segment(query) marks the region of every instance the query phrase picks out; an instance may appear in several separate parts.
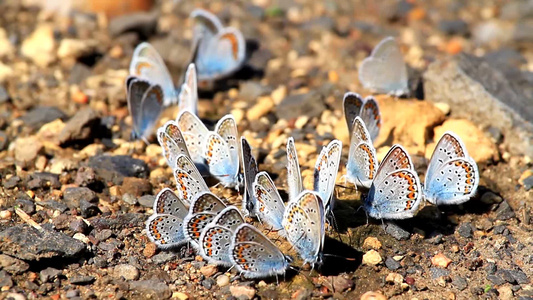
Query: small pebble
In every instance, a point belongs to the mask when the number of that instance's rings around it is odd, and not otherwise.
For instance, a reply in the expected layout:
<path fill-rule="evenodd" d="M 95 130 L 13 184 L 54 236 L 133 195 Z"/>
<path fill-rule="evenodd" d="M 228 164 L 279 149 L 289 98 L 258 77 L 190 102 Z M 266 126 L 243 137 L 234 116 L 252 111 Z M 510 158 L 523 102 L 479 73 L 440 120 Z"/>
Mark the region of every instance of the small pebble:
<path fill-rule="evenodd" d="M 4 211 L 0 211 L 0 218 L 6 220 L 7 220 L 11 219 L 12 215 L 12 212 L 8 210 L 2 210 Z"/>
<path fill-rule="evenodd" d="M 157 250 L 157 245 L 153 243 L 149 242 L 151 243 L 146 244 L 146 245 L 143 250 L 143 255 L 146 257 L 150 258 L 150 257 L 154 256 Z"/>
<path fill-rule="evenodd" d="M 225 275 L 220 275 L 219 277 L 218 275 L 216 282 L 219 287 L 223 287 L 228 285 L 230 281 L 229 277 Z"/>
<path fill-rule="evenodd" d="M 453 261 L 447 257 L 443 254 L 441 253 L 439 253 L 430 259 L 433 265 L 438 267 L 445 268 Z"/>
<path fill-rule="evenodd" d="M 379 292 L 370 291 L 365 293 L 360 297 L 360 300 L 387 300 L 387 297 L 383 295 L 383 294 Z"/>
<path fill-rule="evenodd" d="M 256 293 L 256 290 L 252 287 L 240 285 L 236 286 L 230 286 L 230 292 L 233 297 L 245 299 L 253 299 Z"/>
<path fill-rule="evenodd" d="M 390 272 L 386 277 L 385 281 L 388 282 L 399 284 L 403 283 L 404 279 L 404 277 L 400 274 L 394 272 Z"/>
<path fill-rule="evenodd" d="M 138 269 L 135 266 L 127 264 L 123 264 L 115 266 L 114 271 L 114 276 L 118 278 L 122 277 L 127 280 L 136 280 L 140 277 L 140 273 Z"/>
<path fill-rule="evenodd" d="M 215 274 L 218 271 L 217 266 L 213 265 L 207 265 L 200 268 L 200 272 L 206 277 L 208 278 Z"/>
<path fill-rule="evenodd" d="M 373 237 L 368 237 L 364 240 L 363 247 L 363 248 L 370 249 L 378 250 L 381 249 L 382 245 L 380 241 L 377 238 Z"/>
<path fill-rule="evenodd" d="M 401 264 L 397 261 L 394 259 L 390 257 L 386 257 L 388 258 L 385 261 L 385 266 L 390 270 L 394 271 L 400 268 L 401 266 Z"/>
<path fill-rule="evenodd" d="M 381 256 L 378 251 L 372 250 L 370 250 L 364 254 L 362 259 L 362 263 L 368 265 L 375 265 L 379 264 L 382 260 Z"/>

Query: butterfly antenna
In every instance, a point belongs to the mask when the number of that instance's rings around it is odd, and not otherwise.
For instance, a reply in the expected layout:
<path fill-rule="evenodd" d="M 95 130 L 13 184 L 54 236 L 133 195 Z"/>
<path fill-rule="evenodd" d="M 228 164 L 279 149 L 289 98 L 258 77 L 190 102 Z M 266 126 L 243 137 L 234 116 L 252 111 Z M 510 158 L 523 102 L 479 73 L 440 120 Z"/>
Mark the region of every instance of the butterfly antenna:
<path fill-rule="evenodd" d="M 327 254 L 326 253 L 322 254 L 323 256 L 330 257 L 340 258 L 350 261 L 356 261 L 356 258 L 350 258 L 337 255 L 333 254 Z"/>
<path fill-rule="evenodd" d="M 227 271 L 228 272 L 230 272 L 235 266 L 235 264 L 231 266 Z"/>

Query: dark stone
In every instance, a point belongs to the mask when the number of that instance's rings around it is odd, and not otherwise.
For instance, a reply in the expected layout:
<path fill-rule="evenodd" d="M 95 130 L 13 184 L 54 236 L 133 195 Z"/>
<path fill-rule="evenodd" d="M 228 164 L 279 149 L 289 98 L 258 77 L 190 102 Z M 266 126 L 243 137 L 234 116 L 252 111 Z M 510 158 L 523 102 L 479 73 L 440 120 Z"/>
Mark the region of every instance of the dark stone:
<path fill-rule="evenodd" d="M 461 236 L 465 238 L 471 238 L 473 234 L 473 228 L 471 223 L 470 222 L 467 222 L 460 224 L 458 228 L 457 229 L 457 233 Z"/>
<path fill-rule="evenodd" d="M 525 190 L 528 191 L 533 188 L 533 175 L 532 175 L 528 177 L 523 180 L 523 185 Z"/>
<path fill-rule="evenodd" d="M 100 177 L 107 182 L 112 182 L 116 185 L 122 185 L 125 177 L 136 177 L 147 178 L 149 174 L 149 169 L 145 162 L 141 160 L 131 158 L 133 157 L 122 155 L 113 156 L 103 155 L 98 155 L 90 158 L 88 164 L 96 173 Z"/>
<path fill-rule="evenodd" d="M 78 85 L 91 75 L 91 68 L 90 68 L 86 65 L 82 63 L 76 63 L 72 68 L 70 71 L 68 81 L 69 85 L 76 84 Z"/>
<path fill-rule="evenodd" d="M 527 284 L 530 282 L 526 274 L 521 270 L 517 269 L 518 270 L 508 270 L 508 271 L 518 284 Z"/>
<path fill-rule="evenodd" d="M 10 96 L 8 92 L 3 85 L 0 85 L 0 103 L 3 103 L 9 100 L 10 98 Z"/>
<path fill-rule="evenodd" d="M 154 263 L 157 264 L 163 264 L 176 259 L 177 258 L 176 254 L 175 254 L 171 252 L 162 252 L 155 255 L 151 258 Z"/>
<path fill-rule="evenodd" d="M 501 269 L 497 271 L 495 275 L 512 284 L 516 283 L 516 279 L 513 277 L 509 271 L 510 270 L 505 270 Z"/>
<path fill-rule="evenodd" d="M 35 130 L 39 129 L 41 127 L 45 124 L 49 123 L 57 119 L 65 120 L 67 116 L 60 110 L 57 107 L 41 106 L 40 107 L 36 107 L 30 110 L 30 111 L 20 118 L 24 123 L 27 126 Z"/>
<path fill-rule="evenodd" d="M 80 295 L 80 291 L 76 289 L 72 289 L 74 290 L 68 290 L 65 294 L 65 296 L 69 299 L 78 298 Z"/>
<path fill-rule="evenodd" d="M 113 231 L 109 229 L 104 229 L 98 231 L 94 234 L 95 238 L 100 241 L 104 241 L 111 237 L 113 235 Z"/>
<path fill-rule="evenodd" d="M 5 150 L 9 143 L 8 135 L 3 131 L 0 131 L 0 151 L 1 151 Z"/>
<path fill-rule="evenodd" d="M 50 267 L 48 267 L 40 272 L 39 274 L 40 280 L 42 283 L 51 282 L 55 280 L 58 276 L 62 274 L 62 270 L 60 270 Z"/>
<path fill-rule="evenodd" d="M 497 216 L 497 220 L 507 220 L 515 217 L 515 214 L 511 207 L 509 205 L 507 201 L 504 201 L 500 203 L 497 210 L 496 211 Z"/>
<path fill-rule="evenodd" d="M 10 288 L 13 286 L 13 282 L 10 275 L 8 274 L 6 270 L 0 270 L 0 286 Z"/>
<path fill-rule="evenodd" d="M 506 228 L 506 226 L 504 225 L 498 225 L 493 228 L 493 233 L 498 235 L 503 233 Z"/>
<path fill-rule="evenodd" d="M 67 206 L 72 209 L 79 208 L 82 200 L 90 203 L 94 203 L 98 201 L 98 198 L 95 192 L 86 187 L 69 187 L 64 190 L 63 195 L 63 199 Z"/>
<path fill-rule="evenodd" d="M 438 102 L 445 102 L 451 105 L 452 116 L 466 118 L 485 127 L 493 126 L 501 130 L 505 138 L 505 144 L 509 147 L 509 151 L 513 154 L 533 156 L 533 132 L 533 76 L 519 69 L 510 67 L 493 67 L 487 58 L 482 58 L 467 54 L 461 54 L 432 63 L 424 75 L 424 92 L 428 100 Z M 463 105 L 468 102 L 468 106 Z"/>
<path fill-rule="evenodd" d="M 29 264 L 21 260 L 4 254 L 0 254 L 0 267 L 4 270 L 14 275 L 23 273 L 29 269 Z"/>
<path fill-rule="evenodd" d="M 139 197 L 148 193 L 152 193 L 152 186 L 149 180 L 148 179 L 131 177 L 125 177 L 123 181 L 122 187 L 122 191 L 133 195 Z"/>
<path fill-rule="evenodd" d="M 88 232 L 89 227 L 86 222 L 80 219 L 76 219 L 69 223 L 69 229 L 73 232 L 78 233 L 82 233 L 84 234 Z"/>
<path fill-rule="evenodd" d="M 387 259 L 385 261 L 385 266 L 390 270 L 394 271 L 400 268 L 401 266 L 401 264 L 397 261 L 395 260 L 391 257 L 387 257 Z"/>
<path fill-rule="evenodd" d="M 283 119 L 290 120 L 295 119 L 303 115 L 307 116 L 311 118 L 320 116 L 321 114 L 326 108 L 321 95 L 316 92 L 309 92 L 309 93 L 293 95 L 288 96 L 284 99 L 281 102 L 276 108 L 276 114 L 279 119 Z"/>
<path fill-rule="evenodd" d="M 11 189 L 17 186 L 20 181 L 21 183 L 21 178 L 17 176 L 13 176 L 6 180 L 3 180 L 3 184 L 4 188 Z"/>
<path fill-rule="evenodd" d="M 142 12 L 124 15 L 117 17 L 113 18 L 109 24 L 108 29 L 111 36 L 117 36 L 124 33 L 129 32 L 136 32 L 145 38 L 151 36 L 155 31 L 157 26 L 157 22 L 159 15 L 156 11 L 148 13 L 146 12 Z"/>
<path fill-rule="evenodd" d="M 213 278 L 209 278 L 202 281 L 202 286 L 207 289 L 210 290 L 213 286 L 215 283 L 214 279 Z"/>
<path fill-rule="evenodd" d="M 30 179 L 27 184 L 28 189 L 34 190 L 42 188 L 43 189 L 50 189 L 48 188 L 58 189 L 62 186 L 59 180 L 59 176 L 60 175 L 46 172 L 36 172 L 30 175 Z"/>
<path fill-rule="evenodd" d="M 17 199 L 15 202 L 17 206 L 29 215 L 33 214 L 35 212 L 36 208 L 35 204 L 33 201 L 24 199 Z"/>
<path fill-rule="evenodd" d="M 385 229 L 385 231 L 393 237 L 398 240 L 405 240 L 409 239 L 410 235 L 410 233 L 405 230 L 394 223 L 387 223 Z"/>
<path fill-rule="evenodd" d="M 250 81 L 246 81 L 239 85 L 239 98 L 242 99 L 247 102 L 252 102 L 256 101 L 258 97 L 269 94 L 272 90 L 272 88 L 268 86 L 263 85 L 257 82 Z"/>
<path fill-rule="evenodd" d="M 115 218 L 103 217 L 95 218 L 91 220 L 91 226 L 97 230 L 110 229 L 116 232 L 124 228 L 130 228 L 140 226 L 144 226 L 144 222 L 146 221 L 146 217 L 142 214 L 138 213 L 127 213 L 123 214 L 118 214 Z"/>
<path fill-rule="evenodd" d="M 64 203 L 53 200 L 47 200 L 39 202 L 39 205 L 49 209 L 57 210 L 62 213 L 68 210 L 68 206 L 65 204 Z"/>
<path fill-rule="evenodd" d="M 91 276 L 77 275 L 70 278 L 69 277 L 69 281 L 71 284 L 80 285 L 84 285 L 93 283 L 95 281 L 95 277 Z"/>
<path fill-rule="evenodd" d="M 524 58 L 521 53 L 514 49 L 508 48 L 504 48 L 488 53 L 484 56 L 487 62 L 494 68 L 500 68 L 504 69 L 515 68 L 519 69 L 520 68 L 527 64 L 527 59 Z"/>
<path fill-rule="evenodd" d="M 171 295 L 171 291 L 168 285 L 161 281 L 157 279 L 150 279 L 148 280 L 142 280 L 130 282 L 129 287 L 132 292 L 137 293 L 145 298 L 151 298 L 158 299 L 169 298 Z"/>
<path fill-rule="evenodd" d="M 89 107 L 79 110 L 65 125 L 65 126 L 59 134 L 58 138 L 61 146 L 66 146 L 77 143 L 84 143 L 92 141 L 96 137 L 98 136 L 99 131 L 100 119 L 97 112 Z"/>
<path fill-rule="evenodd" d="M 466 279 L 460 276 L 454 276 L 452 279 L 452 283 L 458 290 L 462 291 L 468 287 L 468 283 Z"/>
<path fill-rule="evenodd" d="M 443 20 L 439 22 L 438 26 L 440 30 L 446 34 L 451 35 L 461 35 L 463 36 L 468 34 L 469 32 L 468 24 L 465 21 L 461 20 Z"/>
<path fill-rule="evenodd" d="M 80 203 L 80 207 L 79 207 L 81 215 L 85 218 L 89 218 L 94 216 L 98 214 L 100 211 L 97 205 L 94 203 L 89 202 L 85 200 L 80 200 L 79 205 Z"/>
<path fill-rule="evenodd" d="M 44 230 L 40 231 L 28 225 L 23 224 L 10 227 L 0 232 L 0 250 L 5 254 L 25 260 L 37 260 L 47 258 L 59 258 L 66 259 L 78 257 L 84 252 L 85 246 L 82 242 L 72 238 L 60 232 Z"/>
<path fill-rule="evenodd" d="M 485 272 L 486 270 L 487 274 L 493 274 L 497 271 L 497 267 L 495 263 L 491 262 L 487 262 L 485 268 Z"/>
<path fill-rule="evenodd" d="M 138 199 L 139 204 L 145 207 L 153 207 L 153 204 L 155 200 L 155 196 L 151 195 L 144 195 Z"/>
<path fill-rule="evenodd" d="M 431 276 L 432 279 L 438 279 L 439 277 L 448 276 L 450 273 L 450 271 L 448 270 L 435 267 L 433 267 L 429 269 Z"/>

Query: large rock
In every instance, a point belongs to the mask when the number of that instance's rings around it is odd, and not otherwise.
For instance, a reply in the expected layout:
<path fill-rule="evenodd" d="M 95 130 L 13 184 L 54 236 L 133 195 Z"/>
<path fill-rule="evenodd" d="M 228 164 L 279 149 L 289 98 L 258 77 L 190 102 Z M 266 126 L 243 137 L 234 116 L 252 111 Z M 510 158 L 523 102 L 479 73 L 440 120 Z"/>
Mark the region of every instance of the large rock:
<path fill-rule="evenodd" d="M 382 124 L 379 136 L 374 143 L 377 147 L 382 144 L 394 144 L 398 143 L 405 147 L 408 152 L 412 154 L 423 154 L 425 150 L 426 138 L 433 128 L 444 121 L 445 117 L 444 113 L 433 104 L 425 101 L 414 100 L 398 100 L 393 97 L 383 95 L 376 97 L 381 111 L 382 119 Z"/>
<path fill-rule="evenodd" d="M 94 169 L 97 175 L 107 182 L 112 182 L 116 185 L 122 185 L 124 177 L 133 177 L 148 178 L 149 173 L 149 169 L 147 165 L 144 161 L 124 155 L 111 156 L 107 155 L 96 155 L 98 156 L 91 157 L 88 164 L 90 168 Z"/>
<path fill-rule="evenodd" d="M 98 127 L 100 124 L 100 119 L 97 112 L 88 107 L 79 111 L 68 121 L 63 129 L 59 135 L 59 142 L 63 146 L 78 142 L 84 142 L 89 141 L 96 137 L 98 132 Z"/>
<path fill-rule="evenodd" d="M 7 228 L 0 233 L 0 251 L 8 255 L 25 260 L 38 260 L 48 258 L 58 258 L 65 259 L 79 257 L 85 249 L 85 245 L 81 242 L 66 235 L 60 232 L 45 230 L 39 230 L 24 224 Z"/>
<path fill-rule="evenodd" d="M 426 98 L 431 101 L 450 103 L 453 116 L 467 118 L 482 126 L 498 128 L 504 135 L 506 144 L 512 154 L 523 154 L 533 157 L 533 76 L 514 68 L 503 66 L 493 67 L 488 60 L 465 54 L 461 54 L 454 57 L 432 63 L 424 75 L 424 86 Z"/>

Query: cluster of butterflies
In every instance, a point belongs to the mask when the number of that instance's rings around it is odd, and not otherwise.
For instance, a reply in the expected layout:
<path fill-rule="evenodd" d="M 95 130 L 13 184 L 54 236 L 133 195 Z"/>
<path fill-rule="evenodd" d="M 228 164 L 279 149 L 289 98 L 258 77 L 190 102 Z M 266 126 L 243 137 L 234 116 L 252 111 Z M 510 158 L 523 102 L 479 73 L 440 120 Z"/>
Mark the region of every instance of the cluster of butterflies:
<path fill-rule="evenodd" d="M 213 131 L 209 130 L 197 116 L 198 82 L 219 79 L 236 71 L 244 61 L 245 49 L 243 35 L 236 29 L 223 27 L 215 16 L 203 10 L 195 10 L 190 15 L 195 21 L 192 59 L 178 93 L 163 61 L 155 49 L 148 43 L 142 43 L 136 48 L 130 67 L 131 76 L 126 81 L 128 105 L 133 121 L 135 135 L 147 141 L 163 106 L 178 103 L 180 112 L 176 120 L 169 121 L 157 130 L 157 137 L 169 166 L 173 169 L 177 190 L 164 189 L 157 195 L 154 205 L 154 214 L 147 220 L 147 236 L 162 249 L 189 243 L 210 263 L 225 266 L 235 266 L 245 277 L 257 278 L 283 274 L 290 265 L 291 259 L 259 230 L 245 221 L 244 216 L 256 218 L 291 243 L 305 263 L 322 264 L 326 223 L 333 218 L 335 185 L 342 154 L 342 143 L 335 139 L 322 149 L 315 164 L 312 190 L 304 189 L 294 140 L 291 136 L 287 142 L 287 182 L 289 199 L 286 204 L 268 173 L 259 170 L 250 145 L 244 137 L 239 138 L 236 121 L 232 115 L 227 115 L 218 121 Z M 344 97 L 344 112 L 351 137 L 345 179 L 364 191 L 363 207 L 370 217 L 381 219 L 404 219 L 414 216 L 423 198 L 436 205 L 461 203 L 470 199 L 477 189 L 479 178 L 477 166 L 458 137 L 450 132 L 445 133 L 438 142 L 429 164 L 423 189 L 409 155 L 401 145 L 394 145 L 379 165 L 373 142 L 380 132 L 381 116 L 378 104 L 372 97 L 363 98 L 355 93 L 346 93 Z M 393 38 L 386 38 L 376 46 L 370 57 L 364 60 L 359 71 L 360 80 L 364 86 L 376 91 L 399 95 L 407 93 L 407 70 L 398 46 Z M 207 172 L 225 187 L 239 189 L 245 185 L 241 210 L 212 193 L 204 180 L 201 170 Z"/>
<path fill-rule="evenodd" d="M 296 148 L 292 136 L 287 140 L 287 180 L 289 200 L 286 205 L 268 172 L 259 171 L 250 146 L 245 137 L 238 138 L 237 124 L 231 115 L 224 116 L 216 125 L 214 131 L 210 131 L 195 114 L 188 110 L 181 111 L 176 120 L 168 122 L 157 131 L 157 136 L 168 164 L 172 167 L 177 187 L 176 194 L 169 189 L 162 190 L 157 196 L 154 205 L 154 214 L 147 220 L 147 234 L 152 241 L 162 248 L 174 247 L 188 242 L 210 263 L 225 266 L 234 266 L 246 277 L 252 278 L 265 277 L 284 273 L 292 261 L 280 251 L 278 247 L 256 228 L 246 222 L 238 207 L 228 204 L 211 192 L 197 166 L 203 166 L 227 188 L 238 188 L 244 185 L 244 194 L 241 208 L 245 216 L 255 217 L 290 242 L 305 263 L 318 264 L 322 263 L 325 232 L 328 216 L 333 217 L 334 192 L 342 151 L 342 142 L 334 140 L 324 147 L 318 156 L 314 170 L 313 190 L 304 190 Z M 421 188 L 419 179 L 409 155 L 402 146 L 394 144 L 379 166 L 372 140 L 380 132 L 381 116 L 377 102 L 371 97 L 364 99 L 354 93 L 347 93 L 344 98 L 344 109 L 351 136 L 346 178 L 360 188 L 368 191 L 363 198 L 363 207 L 371 217 L 378 219 L 403 219 L 413 217 L 422 199 L 438 205 L 447 204 L 457 204 L 467 201 L 475 193 L 479 180 L 479 176 L 476 163 L 469 157 L 461 140 L 451 132 L 445 133 L 438 143 L 428 166 L 424 188 Z"/>
<path fill-rule="evenodd" d="M 151 134 L 155 123 L 158 119 L 163 107 L 175 104 L 182 110 L 187 109 L 195 113 L 198 99 L 197 88 L 198 82 L 212 82 L 226 77 L 237 71 L 244 63 L 246 52 L 246 45 L 242 33 L 237 29 L 230 27 L 224 27 L 219 19 L 209 12 L 201 9 L 196 9 L 189 15 L 194 20 L 191 62 L 188 67 L 183 84 L 176 90 L 172 78 L 162 58 L 152 45 L 146 42 L 139 44 L 134 51 L 129 70 L 130 75 L 126 81 L 126 89 L 128 108 L 133 120 L 133 127 L 132 138 L 142 138 L 146 143 Z"/>

